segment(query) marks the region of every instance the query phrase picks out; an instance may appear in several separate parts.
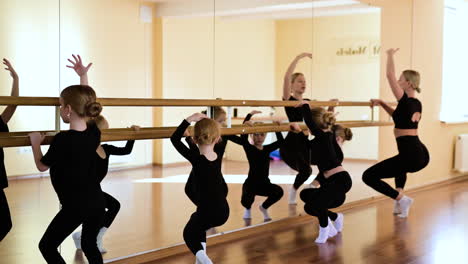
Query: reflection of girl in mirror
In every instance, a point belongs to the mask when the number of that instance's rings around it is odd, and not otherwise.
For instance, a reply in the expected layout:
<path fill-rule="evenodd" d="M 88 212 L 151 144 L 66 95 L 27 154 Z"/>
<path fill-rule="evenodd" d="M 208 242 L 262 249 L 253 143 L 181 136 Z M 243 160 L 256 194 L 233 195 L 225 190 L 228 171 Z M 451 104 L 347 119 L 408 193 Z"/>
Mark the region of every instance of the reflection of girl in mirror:
<path fill-rule="evenodd" d="M 280 153 L 281 157 L 289 167 L 299 172 L 296 176 L 295 181 L 289 192 L 289 204 L 296 204 L 296 192 L 301 186 L 310 176 L 312 172 L 310 165 L 310 150 L 307 146 L 308 139 L 307 135 L 302 132 L 297 133 L 289 132 L 285 139 L 285 143 L 280 149 Z M 312 54 L 308 53 L 302 53 L 295 58 L 290 65 L 285 73 L 283 85 L 283 94 L 282 99 L 286 101 L 295 101 L 310 100 L 302 98 L 306 87 L 306 82 L 303 73 L 294 73 L 297 63 L 304 58 L 312 58 Z M 285 107 L 285 111 L 288 117 L 289 122 L 302 122 L 303 118 L 301 110 L 293 107 Z"/>
<path fill-rule="evenodd" d="M 100 145 L 96 151 L 96 167 L 97 177 L 100 183 L 107 174 L 108 170 L 110 155 L 127 155 L 131 153 L 135 142 L 134 140 L 128 140 L 125 147 L 117 147 L 107 144 Z M 97 244 L 100 252 L 103 253 L 107 252 L 103 245 L 103 237 L 105 233 L 110 226 L 112 224 L 120 209 L 120 204 L 118 200 L 106 192 L 103 192 L 106 206 L 106 210 L 104 220 L 97 237 Z M 74 60 L 75 61 L 69 60 L 69 62 L 73 64 L 66 67 L 74 69 L 80 78 L 80 85 L 88 85 L 88 78 L 87 73 L 92 65 L 92 62 L 85 67 L 80 56 L 72 55 Z M 109 128 L 109 122 L 101 115 L 88 121 L 88 124 L 94 122 L 99 129 L 101 131 Z M 81 245 L 82 231 L 78 231 L 72 236 L 77 249 L 81 249 Z M 131 126 L 134 131 L 141 129 L 137 126 Z"/>
<path fill-rule="evenodd" d="M 342 167 L 343 155 L 342 149 L 332 128 L 336 121 L 334 114 L 320 107 L 311 109 L 307 101 L 302 101 L 301 106 L 305 122 L 311 132 L 316 137 L 310 141 L 308 146 L 313 148 L 318 153 L 316 162 L 320 173 L 324 175 L 320 188 L 315 189 L 313 188 L 304 189 L 300 195 L 301 199 L 305 202 L 304 208 L 307 213 L 318 218 L 320 226 L 319 235 L 315 241 L 317 243 L 325 243 L 329 237 L 334 237 L 337 233 L 342 231 L 343 225 L 343 214 L 337 214 L 328 209 L 340 207 L 345 201 L 346 194 L 350 189 L 352 185 L 352 181 L 348 172 Z"/>
<path fill-rule="evenodd" d="M 58 251 L 60 245 L 78 226 L 82 225 L 82 249 L 87 258 L 89 263 L 103 263 L 102 256 L 98 248 L 96 240 L 104 218 L 105 203 L 103 193 L 97 180 L 95 162 L 96 150 L 100 144 L 101 133 L 95 124 L 88 125 L 87 121 L 91 118 L 98 117 L 102 110 L 102 106 L 96 101 L 96 93 L 91 87 L 84 85 L 72 85 L 63 90 L 60 95 L 60 114 L 63 121 L 70 124 L 70 130 L 61 132 L 55 135 L 46 154 L 43 156 L 40 146 L 45 137 L 37 132 L 29 134 L 35 162 L 39 171 L 47 171 L 50 167 L 50 178 L 55 191 L 62 206 L 60 210 L 51 222 L 39 243 L 39 248 L 47 263 L 66 263 Z"/>
<path fill-rule="evenodd" d="M 416 97 L 416 92 L 420 93 L 420 74 L 413 70 L 406 70 L 402 72 L 398 81 L 396 78 L 394 62 L 394 54 L 400 49 L 389 49 L 387 52 L 387 79 L 394 95 L 398 102 L 396 110 L 380 99 L 375 99 L 371 100 L 373 106 L 382 106 L 385 111 L 393 118 L 395 125 L 394 133 L 396 138 L 398 149 L 398 155 L 383 161 L 373 166 L 364 172 L 363 177 L 363 181 L 368 185 L 377 191 L 395 200 L 394 213 L 403 218 L 407 218 L 413 200 L 404 194 L 403 190 L 406 182 L 408 172 L 414 173 L 426 167 L 429 162 L 429 154 L 427 149 L 418 136 L 418 125 L 421 118 L 422 108 L 422 104 Z M 384 178 L 395 178 L 396 189 L 394 189 L 388 184 L 381 180 Z"/>
<path fill-rule="evenodd" d="M 229 216 L 229 206 L 226 199 L 228 191 L 228 187 L 224 180 L 221 170 L 221 164 L 222 156 L 215 151 L 215 146 L 220 138 L 220 133 L 219 124 L 205 115 L 200 113 L 196 113 L 183 120 L 171 137 L 171 142 L 180 154 L 188 160 L 192 165 L 193 179 L 192 179 L 194 187 L 197 191 L 195 197 L 197 209 L 193 214 L 185 227 L 183 232 L 184 240 L 187 246 L 196 257 L 197 263 L 212 263 L 206 253 L 206 231 L 211 228 L 223 225 L 227 220 Z M 189 148 L 181 142 L 184 133 L 189 126 L 191 122 L 196 122 L 194 129 L 193 142 L 199 146 Z"/>
<path fill-rule="evenodd" d="M 246 154 L 249 164 L 249 169 L 248 176 L 243 185 L 241 202 L 245 209 L 243 219 L 251 219 L 251 207 L 255 199 L 256 195 L 269 197 L 258 207 L 264 217 L 264 221 L 270 221 L 271 217 L 268 213 L 268 208 L 280 200 L 283 195 L 283 191 L 280 186 L 271 183 L 269 177 L 270 153 L 280 147 L 284 141 L 283 137 L 281 132 L 276 132 L 277 141 L 267 145 L 263 145 L 266 135 L 265 133 L 253 133 L 252 138 L 254 144 L 251 144 L 248 139 L 248 134 L 241 135 L 242 145 Z M 255 114 L 260 113 L 259 111 L 253 111 L 245 117 L 244 123 L 250 122 L 250 118 Z"/>
<path fill-rule="evenodd" d="M 4 162 L 4 155 L 3 148 L 0 148 L 0 242 L 4 239 L 12 227 L 12 223 L 11 216 L 7 199 L 5 194 L 4 189 L 8 187 L 8 182 Z M 9 132 L 9 129 L 7 125 L 16 110 L 17 106 L 15 105 L 8 105 L 1 114 L 0 119 L 0 132 Z M 13 80 L 11 95 L 16 97 L 19 96 L 19 78 L 16 72 L 11 64 L 7 59 L 3 59 L 3 63 L 6 67 L 5 69 L 10 72 L 10 74 Z"/>
<path fill-rule="evenodd" d="M 335 134 L 338 145 L 342 148 L 343 145 L 345 141 L 349 141 L 352 140 L 353 136 L 351 129 L 338 124 L 336 124 L 331 127 L 332 132 Z M 313 181 L 310 186 L 310 187 L 315 188 L 319 188 L 320 184 L 324 182 L 325 178 L 324 179 L 323 173 L 319 172 L 317 176 Z M 317 165 L 317 161 L 318 159 L 317 155 L 321 154 L 315 151 L 311 153 L 311 164 L 313 165 Z"/>

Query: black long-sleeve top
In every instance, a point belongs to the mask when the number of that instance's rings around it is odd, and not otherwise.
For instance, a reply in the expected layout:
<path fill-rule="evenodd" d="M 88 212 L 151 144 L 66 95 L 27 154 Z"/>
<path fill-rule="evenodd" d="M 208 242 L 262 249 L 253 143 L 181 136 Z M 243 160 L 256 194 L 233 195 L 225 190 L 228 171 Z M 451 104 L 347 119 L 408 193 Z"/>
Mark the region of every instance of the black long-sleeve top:
<path fill-rule="evenodd" d="M 90 124 L 85 131 L 80 131 L 72 130 L 61 132 L 54 136 L 48 151 L 40 161 L 50 168 L 50 173 L 51 181 L 60 201 L 63 206 L 76 206 L 81 208 L 100 207 L 104 207 L 104 199 L 101 188 L 96 176 L 96 150 L 100 143 L 100 131 L 95 124 Z"/>
<path fill-rule="evenodd" d="M 241 141 L 249 163 L 249 169 L 248 176 L 245 182 L 254 183 L 270 183 L 269 177 L 270 158 L 269 156 L 271 152 L 279 148 L 283 144 L 284 140 L 281 132 L 276 132 L 277 141 L 267 145 L 264 145 L 262 149 L 259 149 L 248 141 L 248 134 L 241 135 Z M 249 113 L 244 120 L 244 122 L 248 121 L 253 116 Z"/>
<path fill-rule="evenodd" d="M 3 148 L 0 147 L 0 190 L 1 190 L 8 187 L 8 183 L 6 171 L 4 163 L 4 153 Z M 2 117 L 0 115 L 0 132 L 9 132 L 9 129 L 6 123 L 4 122 Z"/>
<path fill-rule="evenodd" d="M 336 140 L 336 136 L 333 132 L 329 131 L 325 132 L 314 122 L 311 116 L 310 108 L 308 104 L 304 104 L 302 108 L 304 120 L 309 129 L 315 137 L 313 140 L 309 141 L 309 145 L 312 150 L 320 154 L 315 157 L 318 168 L 322 172 L 327 171 L 342 165 L 343 159 L 343 153 L 341 149 Z"/>
<path fill-rule="evenodd" d="M 104 159 L 101 157 L 96 153 L 96 160 L 97 158 L 96 167 L 97 175 L 99 182 L 101 182 L 107 174 L 108 170 L 109 162 L 110 155 L 117 155 L 121 156 L 130 154 L 132 151 L 135 141 L 133 140 L 128 140 L 125 147 L 118 147 L 111 145 L 107 144 L 103 144 L 102 147 L 103 148 L 106 155 Z"/>
<path fill-rule="evenodd" d="M 193 166 L 192 171 L 193 183 L 197 191 L 196 196 L 197 194 L 198 207 L 209 206 L 225 205 L 228 192 L 227 184 L 225 182 L 221 170 L 222 155 L 217 154 L 217 159 L 213 161 L 208 160 L 204 155 L 200 154 L 198 147 L 193 147 L 189 148 L 183 144 L 181 140 L 185 131 L 191 124 L 185 120 L 183 120 L 171 137 L 171 141 L 173 145 L 181 155 L 189 161 Z"/>

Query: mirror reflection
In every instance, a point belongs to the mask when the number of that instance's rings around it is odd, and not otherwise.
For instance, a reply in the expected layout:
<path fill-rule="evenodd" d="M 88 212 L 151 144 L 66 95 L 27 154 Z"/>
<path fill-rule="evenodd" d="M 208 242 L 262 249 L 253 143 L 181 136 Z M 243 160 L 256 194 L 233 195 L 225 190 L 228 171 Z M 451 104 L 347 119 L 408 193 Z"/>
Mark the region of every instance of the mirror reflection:
<path fill-rule="evenodd" d="M 56 96 L 66 87 L 79 82 L 80 78 L 74 70 L 66 67 L 73 54 L 80 54 L 84 65 L 92 64 L 88 72 L 89 83 L 100 97 L 123 98 L 297 100 L 305 99 L 316 100 L 364 101 L 379 97 L 380 75 L 380 9 L 357 1 L 236 1 L 218 0 L 141 2 L 132 0 L 74 1 L 67 0 L 42 2 L 5 0 L 0 3 L 1 17 L 11 23 L 0 23 L 0 34 L 5 41 L 0 46 L 0 55 L 11 60 L 19 75 L 21 96 Z M 121 204 L 118 212 L 101 234 L 103 258 L 108 260 L 183 243 L 183 230 L 197 206 L 186 196 L 186 185 L 192 166 L 176 151 L 169 139 L 136 141 L 130 155 L 111 155 L 109 162 L 109 171 L 101 187 Z M 311 185 L 319 169 L 310 165 L 310 157 L 299 164 L 291 149 L 280 147 L 275 143 L 295 136 L 285 133 L 259 133 L 233 139 L 222 137 L 225 148 L 222 170 L 228 189 L 229 217 L 225 223 L 206 232 L 212 235 L 305 214 L 299 191 Z M 30 148 L 5 148 L 5 160 L 10 186 L 6 190 L 14 226 L 1 245 L 0 253 L 8 263 L 31 263 L 42 258 L 37 246 L 48 225 L 60 207 L 47 173 L 37 173 Z M 206 111 L 208 107 L 104 107 L 103 114 L 110 128 L 176 126 L 193 113 Z M 373 193 L 360 182 L 361 173 L 378 159 L 378 128 L 352 128 L 353 138 L 343 144 L 344 164 L 356 182 L 346 201 L 357 201 Z M 250 124 L 296 121 L 283 107 L 225 107 L 209 109 L 213 118 L 226 127 L 230 115 L 233 125 L 241 125 L 248 114 L 253 114 Z M 55 107 L 19 107 L 8 125 L 11 131 L 55 130 Z M 337 107 L 334 111 L 338 120 L 372 120 L 371 110 L 365 107 Z M 85 258 L 71 235 L 61 245 L 61 254 L 67 263 L 84 263 Z M 0 77 L 1 95 L 9 95 L 13 80 L 5 71 Z M 255 189 L 251 179 L 265 167 L 270 169 L 260 184 L 266 189 Z M 15 254 L 17 244 L 34 249 L 27 255 Z M 102 142 L 124 148 L 128 142 Z M 251 164 L 262 164 L 263 168 L 254 168 Z M 61 129 L 69 129 L 68 125 L 62 122 Z"/>

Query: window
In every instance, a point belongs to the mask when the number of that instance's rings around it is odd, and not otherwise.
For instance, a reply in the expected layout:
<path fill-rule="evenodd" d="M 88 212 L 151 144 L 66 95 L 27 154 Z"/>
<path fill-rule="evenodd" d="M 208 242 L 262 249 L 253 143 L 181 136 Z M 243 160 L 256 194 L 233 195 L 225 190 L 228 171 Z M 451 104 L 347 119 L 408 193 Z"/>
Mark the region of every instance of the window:
<path fill-rule="evenodd" d="M 468 122 L 468 72 L 465 65 L 468 60 L 468 36 L 465 32 L 468 25 L 468 0 L 445 0 L 445 7 L 443 45 L 443 71 L 442 94 L 442 102 L 441 107 L 440 120 L 444 122 Z"/>

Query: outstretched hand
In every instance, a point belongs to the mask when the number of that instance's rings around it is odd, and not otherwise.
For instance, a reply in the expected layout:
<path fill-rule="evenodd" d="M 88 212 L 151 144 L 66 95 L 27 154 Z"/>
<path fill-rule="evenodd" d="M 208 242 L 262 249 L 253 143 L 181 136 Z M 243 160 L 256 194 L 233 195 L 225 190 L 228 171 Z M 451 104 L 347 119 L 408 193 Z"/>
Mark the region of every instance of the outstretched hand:
<path fill-rule="evenodd" d="M 297 59 L 301 59 L 307 57 L 311 59 L 312 59 L 312 53 L 307 53 L 306 52 L 299 54 L 297 57 Z"/>
<path fill-rule="evenodd" d="M 84 66 L 81 58 L 80 55 L 76 55 L 72 54 L 74 61 L 73 61 L 70 59 L 67 60 L 73 65 L 67 65 L 68 68 L 70 68 L 74 69 L 78 76 L 80 76 L 80 77 L 87 74 L 88 71 L 92 65 L 92 63 L 89 63 L 86 67 Z"/>
<path fill-rule="evenodd" d="M 3 64 L 6 66 L 5 70 L 9 71 L 11 76 L 13 79 L 17 79 L 18 77 L 18 76 L 12 65 L 10 61 L 4 58 L 3 60 Z"/>
<path fill-rule="evenodd" d="M 392 56 L 399 51 L 399 48 L 390 48 L 392 49 L 388 49 L 386 52 L 388 56 Z"/>
<path fill-rule="evenodd" d="M 197 122 L 203 119 L 208 118 L 208 116 L 204 114 L 200 113 L 195 113 L 193 114 L 187 118 L 186 119 L 189 123 L 193 122 Z"/>

